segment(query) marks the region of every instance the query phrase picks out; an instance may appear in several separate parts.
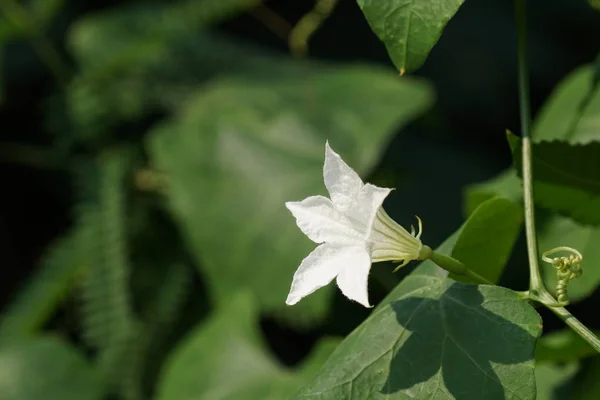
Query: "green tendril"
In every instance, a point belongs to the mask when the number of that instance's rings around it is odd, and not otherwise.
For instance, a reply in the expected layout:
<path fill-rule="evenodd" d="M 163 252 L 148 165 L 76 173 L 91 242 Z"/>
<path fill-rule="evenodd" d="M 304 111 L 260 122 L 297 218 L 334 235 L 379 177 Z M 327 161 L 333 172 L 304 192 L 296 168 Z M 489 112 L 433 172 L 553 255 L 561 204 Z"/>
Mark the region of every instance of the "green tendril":
<path fill-rule="evenodd" d="M 557 272 L 557 282 L 556 291 L 557 299 L 560 305 L 564 306 L 569 304 L 568 293 L 568 285 L 569 281 L 582 275 L 582 270 L 579 264 L 583 259 L 583 256 L 576 250 L 569 247 L 561 246 L 545 252 L 542 255 L 542 260 L 553 265 Z M 564 256 L 551 258 L 548 256 L 560 252 L 564 252 L 571 253 L 567 256 Z"/>

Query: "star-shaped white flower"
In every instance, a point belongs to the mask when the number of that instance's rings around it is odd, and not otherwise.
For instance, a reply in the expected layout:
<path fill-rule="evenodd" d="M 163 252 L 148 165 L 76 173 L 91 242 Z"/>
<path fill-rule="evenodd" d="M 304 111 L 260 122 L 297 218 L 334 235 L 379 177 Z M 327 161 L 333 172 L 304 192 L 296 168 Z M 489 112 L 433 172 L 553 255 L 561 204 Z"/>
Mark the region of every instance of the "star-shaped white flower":
<path fill-rule="evenodd" d="M 286 207 L 292 212 L 300 229 L 319 246 L 303 260 L 295 274 L 286 303 L 291 306 L 318 289 L 328 284 L 335 278 L 338 286 L 346 297 L 370 308 L 368 297 L 368 276 L 372 262 L 389 261 L 402 261 L 400 267 L 412 260 L 419 259 L 423 246 L 420 240 L 421 224 L 419 219 L 419 233 L 415 235 L 414 228 L 411 234 L 390 218 L 381 205 L 392 189 L 378 187 L 370 184 L 364 184 L 356 172 L 346 164 L 336 152 L 326 143 L 324 170 L 324 183 L 330 195 L 330 199 L 323 196 L 311 196 L 300 202 L 287 202 Z"/>

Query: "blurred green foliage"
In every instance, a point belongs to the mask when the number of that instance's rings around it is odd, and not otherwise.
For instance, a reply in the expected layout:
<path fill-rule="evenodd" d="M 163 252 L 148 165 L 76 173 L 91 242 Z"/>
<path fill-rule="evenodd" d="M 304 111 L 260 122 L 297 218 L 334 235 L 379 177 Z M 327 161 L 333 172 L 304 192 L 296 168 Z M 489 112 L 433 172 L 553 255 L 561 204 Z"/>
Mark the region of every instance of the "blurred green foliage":
<path fill-rule="evenodd" d="M 465 120 L 462 128 L 489 118 L 485 111 L 464 117 L 460 111 L 472 102 L 486 105 L 491 116 L 506 115 L 503 92 L 472 99 L 476 88 L 494 80 L 502 89 L 507 72 L 477 59 L 482 49 L 455 46 L 465 31 L 470 39 L 479 35 L 473 26 L 460 31 L 461 18 L 475 12 L 490 22 L 490 30 L 503 26 L 501 2 L 414 1 L 411 9 L 394 0 L 340 2 L 322 29 L 337 29 L 347 7 L 364 12 L 361 21 L 315 51 L 346 62 L 298 59 L 244 40 L 244 15 L 263 22 L 270 39 L 293 26 L 274 11 L 282 1 L 198 0 L 71 3 L 60 0 L 0 0 L 0 103 L 3 118 L 21 118 L 16 128 L 3 124 L 0 161 L 10 174 L 15 165 L 40 178 L 18 178 L 22 184 L 54 187 L 69 215 L 44 243 L 45 250 L 28 277 L 16 272 L 8 255 L 3 261 L 16 277 L 2 280 L 6 305 L 0 315 L 0 398 L 8 400 L 122 399 L 127 400 L 243 399 L 336 398 L 473 397 L 485 391 L 489 398 L 565 398 L 585 400 L 598 398 L 598 356 L 571 331 L 557 331 L 536 342 L 542 327 L 537 313 L 508 288 L 467 285 L 464 278 L 444 275 L 426 261 L 399 284 L 388 265 L 373 266 L 370 290 L 380 306 L 359 326 L 367 312 L 343 301 L 331 285 L 290 308 L 283 304 L 294 270 L 313 246 L 297 229 L 283 202 L 324 192 L 321 170 L 326 139 L 362 176 L 379 185 L 398 187 L 385 204 L 400 221 L 418 213 L 424 220 L 426 242 L 436 244 L 449 237 L 441 248 L 487 278 L 515 290 L 523 282 L 510 274 L 526 269 L 519 250 L 521 186 L 514 168 L 480 184 L 471 184 L 495 173 L 510 151 L 499 129 L 491 131 L 503 148 L 488 156 L 475 147 L 482 135 L 468 138 L 448 127 L 453 119 Z M 534 141 L 548 171 L 540 167 L 540 180 L 575 185 L 582 195 L 574 198 L 568 188 L 538 189 L 540 250 L 567 244 L 584 252 L 584 275 L 569 285 L 571 301 L 595 313 L 600 260 L 597 248 L 599 208 L 587 205 L 597 196 L 596 142 L 600 141 L 600 57 L 567 75 L 544 104 L 535 122 Z M 353 47 L 358 34 L 364 35 L 369 55 L 381 39 L 397 69 L 364 62 Z M 441 68 L 446 81 L 398 74 L 417 70 L 430 56 L 424 75 Z M 552 21 L 552 10 L 574 7 L 557 1 L 553 7 L 540 8 L 535 20 Z M 314 4 L 287 4 L 301 18 Z M 592 8 L 571 14 L 597 24 Z M 462 219 L 460 186 L 469 183 L 461 202 L 468 220 L 453 234 Z M 544 279 L 554 288 L 554 267 L 546 265 Z M 456 41 L 444 46 L 444 31 L 453 29 Z M 239 20 L 241 35 L 231 35 L 230 22 Z M 531 65 L 546 67 L 543 51 Z M 40 205 L 48 200 L 22 191 Z M 548 44 L 534 35 L 538 50 Z M 439 39 L 441 50 L 429 54 Z M 434 106 L 434 86 L 441 102 Z M 444 118 L 441 108 L 453 111 Z"/>

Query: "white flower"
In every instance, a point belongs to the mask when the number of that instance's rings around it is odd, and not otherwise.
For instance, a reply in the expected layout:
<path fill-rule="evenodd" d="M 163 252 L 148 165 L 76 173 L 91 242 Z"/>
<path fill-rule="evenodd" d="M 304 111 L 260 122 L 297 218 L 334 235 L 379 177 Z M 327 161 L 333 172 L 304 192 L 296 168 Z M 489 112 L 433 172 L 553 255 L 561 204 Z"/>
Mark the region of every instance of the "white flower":
<path fill-rule="evenodd" d="M 324 181 L 331 199 L 321 196 L 311 196 L 300 202 L 287 202 L 286 207 L 292 212 L 300 229 L 319 246 L 303 260 L 295 274 L 286 303 L 291 306 L 318 289 L 328 284 L 335 278 L 344 296 L 370 308 L 367 289 L 368 277 L 372 262 L 389 261 L 402 261 L 400 267 L 412 260 L 419 259 L 423 248 L 420 238 L 422 226 L 419 219 L 419 233 L 415 235 L 414 228 L 410 234 L 389 217 L 382 207 L 382 203 L 392 189 L 382 188 L 369 184 L 364 184 L 356 172 L 345 163 L 326 143 L 324 170 Z"/>

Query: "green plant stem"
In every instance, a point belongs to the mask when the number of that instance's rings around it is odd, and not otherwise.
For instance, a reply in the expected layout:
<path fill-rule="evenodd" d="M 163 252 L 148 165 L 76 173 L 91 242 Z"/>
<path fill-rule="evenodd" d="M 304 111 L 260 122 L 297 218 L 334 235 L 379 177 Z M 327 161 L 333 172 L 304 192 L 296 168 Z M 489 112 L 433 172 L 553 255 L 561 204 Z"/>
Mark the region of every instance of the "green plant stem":
<path fill-rule="evenodd" d="M 596 350 L 596 351 L 600 353 L 600 339 L 582 323 L 575 317 L 564 307 L 557 307 L 547 306 L 550 310 L 560 318 L 574 331 L 578 334 Z"/>
<path fill-rule="evenodd" d="M 314 9 L 302 17 L 300 21 L 294 26 L 289 35 L 289 46 L 293 54 L 300 57 L 305 56 L 308 50 L 308 42 L 310 38 L 327 18 L 328 18 L 337 4 L 338 0 L 317 0 Z"/>
<path fill-rule="evenodd" d="M 531 136 L 530 127 L 531 115 L 529 103 L 529 93 L 528 70 L 526 47 L 527 34 L 526 29 L 526 17 L 525 0 L 515 0 L 515 13 L 517 28 L 517 37 L 519 85 L 519 96 L 522 142 L 522 151 L 524 198 L 525 219 L 530 275 L 530 288 L 528 292 L 529 298 L 543 304 L 553 312 L 593 347 L 596 351 L 600 352 L 600 340 L 584 325 L 565 308 L 557 305 L 559 304 L 547 290 L 541 276 L 538 261 L 536 232 L 535 228 L 532 163 Z"/>
<path fill-rule="evenodd" d="M 540 273 L 538 260 L 534 210 L 531 138 L 530 126 L 531 116 L 529 101 L 529 92 L 528 69 L 526 39 L 527 41 L 525 0 L 515 0 L 515 12 L 517 27 L 518 74 L 519 98 L 522 143 L 522 152 L 525 223 L 530 275 L 530 292 L 547 292 Z"/>
<path fill-rule="evenodd" d="M 432 251 L 429 257 L 430 260 L 437 264 L 437 265 L 451 273 L 458 275 L 466 276 L 470 278 L 476 282 L 482 284 L 486 284 L 493 285 L 494 283 L 483 277 L 473 271 L 469 269 L 460 261 L 446 255 Z"/>

